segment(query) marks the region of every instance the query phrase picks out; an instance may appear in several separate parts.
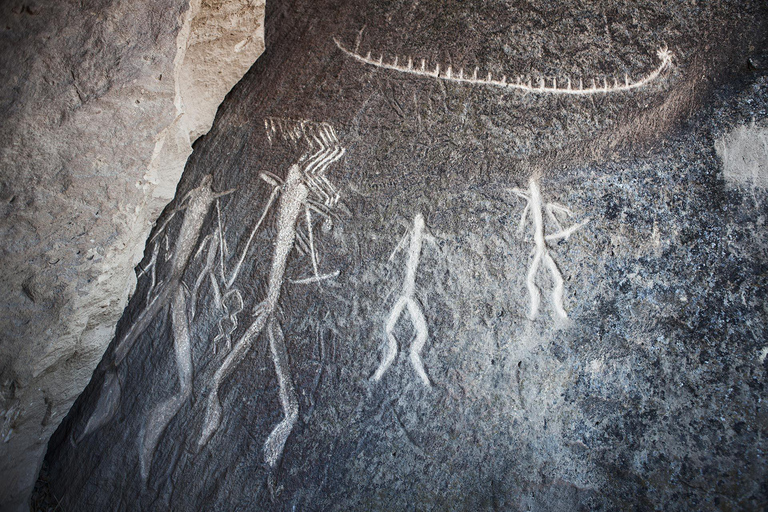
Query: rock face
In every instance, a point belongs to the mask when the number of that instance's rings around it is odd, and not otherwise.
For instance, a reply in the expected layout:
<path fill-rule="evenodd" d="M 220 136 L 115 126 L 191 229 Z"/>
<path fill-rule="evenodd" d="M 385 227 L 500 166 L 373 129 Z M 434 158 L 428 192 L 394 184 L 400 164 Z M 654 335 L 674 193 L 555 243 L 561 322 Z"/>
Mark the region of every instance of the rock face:
<path fill-rule="evenodd" d="M 51 492 L 66 510 L 613 510 L 759 509 L 768 501 L 766 363 L 766 199 L 762 163 L 748 186 L 734 178 L 732 155 L 759 155 L 768 118 L 768 83 L 765 2 L 699 3 L 445 2 L 437 10 L 432 3 L 297 0 L 268 6 L 267 51 L 227 98 L 211 131 L 197 144 L 176 195 L 149 238 L 135 293 L 93 380 L 52 439 L 47 457 Z"/>
<path fill-rule="evenodd" d="M 190 0 L 132 1 L 97 0 L 79 3 L 51 1 L 9 1 L 0 5 L 0 65 L 3 70 L 0 104 L 3 120 L 0 130 L 0 232 L 3 240 L 0 303 L 0 438 L 0 510 L 25 509 L 49 438 L 87 382 L 110 340 L 136 280 L 132 270 L 140 259 L 151 226 L 173 195 L 194 140 L 209 129 L 220 101 L 263 51 L 263 0 Z"/>

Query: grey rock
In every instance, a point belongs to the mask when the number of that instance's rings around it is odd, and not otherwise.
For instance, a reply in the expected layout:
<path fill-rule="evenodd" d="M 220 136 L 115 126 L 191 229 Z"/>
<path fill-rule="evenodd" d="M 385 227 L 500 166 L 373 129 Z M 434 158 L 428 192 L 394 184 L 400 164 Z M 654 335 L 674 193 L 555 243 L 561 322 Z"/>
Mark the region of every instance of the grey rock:
<path fill-rule="evenodd" d="M 263 50 L 263 2 L 248 0 L 214 1 L 205 0 L 121 1 L 96 0 L 87 2 L 11 1 L 0 4 L 0 109 L 3 119 L 0 129 L 0 238 L 3 243 L 0 270 L 0 375 L 2 431 L 0 457 L 0 510 L 25 510 L 49 438 L 89 380 L 114 333 L 115 326 L 135 285 L 134 269 L 155 219 L 172 197 L 194 140 L 208 130 L 220 101 Z"/>
<path fill-rule="evenodd" d="M 268 4 L 266 52 L 226 99 L 214 127 L 197 145 L 177 191 L 147 245 L 137 290 L 91 383 L 53 437 L 48 451 L 49 489 L 65 509 L 158 510 L 761 510 L 768 501 L 766 448 L 766 189 L 728 179 L 723 150 L 758 156 L 760 137 L 732 135 L 767 127 L 768 75 L 747 63 L 762 59 L 768 19 L 765 2 L 705 3 L 441 2 L 298 1 Z M 572 95 L 559 89 L 607 76 L 605 89 L 653 77 L 635 89 Z M 183 206 L 209 187 L 218 194 L 196 230 Z M 117 381 L 121 398 L 113 413 L 95 429 L 87 426 L 108 402 Z M 522 91 L 496 79 L 505 75 L 545 85 Z M 417 75 L 421 60 L 439 76 Z M 178 255 L 191 254 L 180 273 Z"/>

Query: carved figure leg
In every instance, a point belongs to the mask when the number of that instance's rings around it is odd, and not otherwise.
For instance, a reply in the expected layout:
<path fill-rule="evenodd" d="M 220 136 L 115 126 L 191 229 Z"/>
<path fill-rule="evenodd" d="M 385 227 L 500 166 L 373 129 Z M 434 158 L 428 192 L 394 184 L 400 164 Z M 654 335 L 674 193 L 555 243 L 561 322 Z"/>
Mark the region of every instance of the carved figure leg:
<path fill-rule="evenodd" d="M 558 316 L 562 318 L 567 318 L 567 314 L 563 307 L 564 281 L 556 263 L 547 251 L 544 255 L 544 260 L 550 270 L 554 284 L 552 295 L 554 308 Z"/>
<path fill-rule="evenodd" d="M 534 258 L 530 266 L 527 276 L 527 286 L 530 298 L 530 309 L 528 317 L 529 319 L 533 320 L 537 317 L 540 304 L 540 292 L 535 283 L 535 277 L 539 267 L 542 256 L 546 252 L 538 248 L 537 248 L 534 254 Z"/>
<path fill-rule="evenodd" d="M 152 322 L 157 314 L 163 309 L 164 304 L 172 289 L 176 289 L 178 283 L 173 282 L 166 286 L 155 296 L 136 321 L 132 324 L 124 338 L 117 345 L 113 354 L 113 365 L 106 373 L 96 408 L 90 418 L 83 432 L 77 439 L 78 444 L 86 436 L 99 429 L 112 419 L 117 409 L 121 395 L 120 385 L 117 373 L 117 368 L 128 354 L 138 338 Z"/>
<path fill-rule="evenodd" d="M 271 466 L 275 466 L 282 453 L 285 443 L 298 419 L 299 407 L 297 396 L 291 377 L 287 351 L 282 330 L 273 317 L 268 323 L 267 330 L 273 360 L 278 379 L 280 400 L 285 417 L 273 430 L 268 437 L 264 446 L 265 460 Z"/>
<path fill-rule="evenodd" d="M 392 332 L 406 305 L 408 299 L 405 297 L 400 297 L 392 309 L 385 326 L 385 332 L 388 342 L 386 353 L 373 377 L 373 381 L 379 381 L 384 374 L 395 359 L 398 349 L 397 342 Z"/>
<path fill-rule="evenodd" d="M 318 260 L 314 245 L 313 229 L 312 224 L 312 219 L 309 206 L 305 204 L 305 218 L 307 229 L 309 245 L 310 255 L 313 268 L 313 272 L 315 277 L 319 277 L 318 264 Z"/>
<path fill-rule="evenodd" d="M 121 391 L 118 375 L 115 368 L 110 368 L 104 376 L 102 387 L 97 404 L 83 432 L 76 440 L 76 444 L 81 442 L 86 436 L 99 429 L 113 417 L 117 410 L 120 401 Z"/>
<path fill-rule="evenodd" d="M 155 287 L 156 283 L 156 265 L 159 252 L 159 245 L 156 241 L 153 245 L 153 249 L 151 258 L 149 262 L 145 268 L 141 269 L 137 276 L 137 280 L 143 276 L 150 272 L 150 285 L 147 291 L 146 299 L 147 303 L 149 302 Z"/>
<path fill-rule="evenodd" d="M 160 403 L 150 412 L 145 431 L 140 454 L 140 468 L 142 480 L 146 482 L 157 445 L 160 437 L 167 427 L 171 420 L 190 396 L 192 391 L 192 377 L 193 371 L 190 338 L 187 311 L 187 304 L 183 289 L 179 288 L 173 300 L 171 311 L 172 326 L 174 341 L 174 348 L 180 388 L 178 394 Z"/>
<path fill-rule="evenodd" d="M 190 309 L 190 318 L 194 320 L 196 313 L 197 299 L 200 288 L 206 277 L 214 275 L 214 268 L 216 255 L 218 251 L 218 247 L 215 241 L 218 236 L 218 230 L 206 237 L 200 245 L 200 247 L 195 257 L 196 257 L 205 249 L 206 243 L 208 246 L 208 250 L 206 254 L 206 258 L 205 265 L 196 279 L 190 294 L 191 300 L 189 305 Z"/>
<path fill-rule="evenodd" d="M 431 383 L 429 378 L 426 373 L 421 359 L 420 354 L 428 338 L 428 330 L 426 320 L 417 302 L 409 297 L 407 302 L 408 310 L 414 328 L 416 332 L 416 336 L 411 346 L 410 353 L 410 360 L 412 365 L 423 382 L 427 387 L 431 387 Z"/>
<path fill-rule="evenodd" d="M 221 419 L 221 406 L 218 396 L 218 390 L 222 382 L 242 360 L 262 331 L 271 312 L 268 308 L 257 308 L 255 319 L 215 373 L 211 382 L 211 386 L 202 433 L 198 443 L 199 448 L 204 446 L 219 426 Z"/>

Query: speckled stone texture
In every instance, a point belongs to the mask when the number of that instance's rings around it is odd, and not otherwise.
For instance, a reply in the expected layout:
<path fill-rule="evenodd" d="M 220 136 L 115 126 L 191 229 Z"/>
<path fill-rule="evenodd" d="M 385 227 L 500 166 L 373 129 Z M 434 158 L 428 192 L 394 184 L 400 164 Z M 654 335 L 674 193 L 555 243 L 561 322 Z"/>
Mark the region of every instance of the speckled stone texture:
<path fill-rule="evenodd" d="M 267 51 L 224 102 L 212 131 L 197 144 L 175 197 L 149 241 L 134 295 L 95 377 L 48 446 L 49 489 L 65 510 L 762 510 L 768 503 L 766 440 L 768 197 L 761 159 L 732 159 L 733 154 L 762 155 L 768 118 L 765 2 L 596 2 L 384 2 L 296 0 L 267 6 Z M 520 92 L 413 75 L 362 63 L 341 51 L 333 38 L 360 54 L 460 71 L 548 80 L 638 79 L 659 66 L 658 49 L 672 51 L 673 64 L 645 87 L 633 91 L 580 97 Z M 205 191 L 224 194 L 209 204 L 200 229 L 191 233 L 191 202 Z M 174 279 L 176 261 L 191 243 L 194 247 L 180 278 Z M 124 360 L 117 348 L 136 338 Z"/>

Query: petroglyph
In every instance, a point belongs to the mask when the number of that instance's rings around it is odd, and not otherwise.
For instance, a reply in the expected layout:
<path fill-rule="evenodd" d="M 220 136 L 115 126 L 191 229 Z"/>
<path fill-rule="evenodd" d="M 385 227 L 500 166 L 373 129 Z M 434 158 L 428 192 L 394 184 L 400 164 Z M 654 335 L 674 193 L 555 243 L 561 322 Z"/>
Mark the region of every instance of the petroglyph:
<path fill-rule="evenodd" d="M 175 395 L 156 406 L 149 414 L 140 452 L 140 469 L 142 480 L 146 482 L 153 457 L 160 437 L 167 427 L 171 420 L 191 395 L 192 389 L 192 377 L 193 371 L 187 305 L 183 287 L 178 287 L 171 308 L 171 316 L 175 355 L 180 391 Z"/>
<path fill-rule="evenodd" d="M 462 67 L 457 71 L 450 66 L 441 67 L 439 63 L 434 65 L 426 63 L 426 59 L 415 59 L 409 56 L 401 58 L 399 56 L 387 57 L 380 53 L 378 58 L 374 57 L 370 51 L 364 56 L 358 52 L 359 38 L 355 50 L 350 50 L 334 37 L 334 42 L 342 52 L 359 62 L 379 68 L 422 77 L 434 78 L 455 83 L 494 87 L 534 94 L 580 95 L 605 94 L 629 91 L 641 88 L 656 80 L 664 71 L 672 66 L 672 53 L 666 48 L 659 49 L 656 54 L 660 61 L 657 67 L 634 82 L 627 74 L 621 80 L 615 77 L 589 80 L 585 83 L 581 78 L 577 81 L 567 78 L 558 82 L 557 78 L 540 77 L 536 80 L 521 75 L 510 79 L 506 76 L 494 78 L 491 73 L 481 74 L 479 68 L 475 67 L 471 73 L 466 73 Z"/>
<path fill-rule="evenodd" d="M 279 191 L 279 187 L 273 179 L 266 177 L 264 173 L 259 176 L 272 187 L 268 201 L 260 217 L 251 230 L 247 241 L 231 273 L 227 274 L 225 260 L 229 255 L 229 251 L 223 235 L 225 229 L 222 224 L 221 209 L 218 201 L 216 205 L 218 227 L 211 240 L 216 242 L 215 250 L 219 257 L 219 263 L 217 271 L 207 264 L 204 270 L 210 277 L 216 305 L 221 313 L 217 322 L 218 332 L 213 341 L 212 346 L 214 355 L 218 352 L 221 341 L 225 340 L 227 352 L 232 348 L 231 335 L 239 326 L 238 315 L 244 310 L 244 302 L 240 290 L 233 286 L 238 277 L 255 236 L 271 207 Z"/>
<path fill-rule="evenodd" d="M 146 296 L 147 303 L 149 303 L 156 284 L 156 266 L 160 245 L 156 241 L 152 243 L 153 249 L 151 258 L 146 267 L 142 268 L 137 275 L 137 280 L 140 279 L 149 272 L 150 284 Z"/>
<path fill-rule="evenodd" d="M 245 247 L 232 272 L 228 278 L 225 276 L 224 263 L 223 259 L 227 251 L 225 243 L 223 239 L 223 229 L 221 226 L 221 219 L 220 212 L 218 217 L 220 226 L 219 230 L 220 254 L 220 267 L 225 289 L 227 290 L 231 289 L 234 282 L 237 278 L 241 269 L 247 253 L 256 233 L 261 226 L 267 214 L 275 200 L 280 188 L 274 180 L 266 176 L 263 172 L 259 177 L 272 186 L 272 190 L 262 214 L 252 229 Z"/>
<path fill-rule="evenodd" d="M 170 260 L 169 276 L 163 288 L 131 326 L 128 332 L 118 344 L 114 354 L 114 365 L 119 365 L 132 348 L 137 338 L 151 323 L 158 312 L 166 305 L 168 298 L 172 297 L 180 284 L 183 274 L 196 246 L 205 217 L 216 198 L 232 193 L 233 189 L 222 193 L 214 193 L 211 187 L 212 177 L 208 175 L 203 178 L 201 185 L 187 193 L 181 202 L 181 206 L 176 211 L 185 210 L 185 216 L 176 239 L 175 249 Z"/>
<path fill-rule="evenodd" d="M 273 260 L 268 282 L 267 296 L 254 310 L 255 319 L 215 373 L 212 382 L 212 390 L 209 395 L 205 421 L 199 445 L 205 445 L 219 425 L 221 417 L 221 407 L 218 397 L 218 389 L 222 382 L 245 356 L 275 310 L 281 289 L 288 254 L 294 244 L 295 232 L 295 225 L 302 203 L 308 195 L 307 188 L 300 179 L 300 169 L 298 165 L 292 165 L 282 191 L 278 221 L 278 231 Z"/>
<path fill-rule="evenodd" d="M 238 319 L 238 315 L 244 310 L 244 302 L 241 294 L 238 289 L 232 289 L 221 296 L 221 316 L 217 322 L 218 332 L 213 341 L 213 354 L 218 353 L 219 342 L 224 339 L 227 351 L 231 350 L 232 345 L 231 340 L 231 335 L 237 328 L 239 324 Z"/>
<path fill-rule="evenodd" d="M 564 229 L 556 216 L 556 212 L 571 217 L 572 213 L 566 208 L 555 203 L 542 203 L 540 188 L 535 179 L 531 177 L 527 190 L 513 189 L 514 194 L 528 201 L 521 217 L 519 228 L 521 235 L 524 230 L 529 212 L 532 219 L 535 248 L 533 258 L 526 278 L 527 286 L 530 297 L 530 310 L 527 318 L 534 320 L 538 315 L 541 299 L 541 293 L 535 282 L 535 278 L 542 260 L 546 264 L 549 270 L 554 284 L 552 292 L 552 301 L 556 314 L 562 318 L 567 318 L 567 314 L 563 307 L 564 281 L 561 273 L 556 263 L 549 253 L 548 242 L 566 239 L 589 221 L 589 219 Z M 544 218 L 545 211 L 550 221 L 557 227 L 558 231 L 550 235 L 545 235 Z"/>
<path fill-rule="evenodd" d="M 176 243 L 172 254 L 168 245 L 166 250 L 170 267 L 168 271 L 168 276 L 156 295 L 150 299 L 148 304 L 123 337 L 118 340 L 112 356 L 112 363 L 104 378 L 101 392 L 95 409 L 79 439 L 83 438 L 98 429 L 111 419 L 115 412 L 120 399 L 120 382 L 116 375 L 117 369 L 130 351 L 138 338 L 151 324 L 159 312 L 164 309 L 169 299 L 176 296 L 180 287 L 183 274 L 193 254 L 204 221 L 211 206 L 217 198 L 232 193 L 233 189 L 218 194 L 212 190 L 212 175 L 205 175 L 199 186 L 190 191 L 179 201 L 179 205 L 170 215 L 149 242 L 156 243 L 158 237 L 163 233 L 168 238 L 165 231 L 172 217 L 179 211 L 185 211 L 184 218 L 176 238 Z M 151 263 L 153 275 L 157 262 L 154 248 Z"/>
<path fill-rule="evenodd" d="M 273 430 L 268 437 L 264 445 L 265 459 L 271 466 L 275 465 L 281 455 L 284 445 L 298 418 L 299 408 L 297 396 L 291 377 L 287 351 L 282 330 L 273 317 L 267 327 L 267 332 L 270 343 L 270 348 L 278 378 L 280 392 L 279 393 L 281 403 L 285 417 Z"/>
<path fill-rule="evenodd" d="M 207 248 L 205 263 L 203 268 L 196 278 L 190 294 L 191 299 L 190 304 L 190 319 L 194 321 L 196 314 L 196 310 L 197 298 L 201 287 L 206 278 L 210 280 L 214 293 L 215 302 L 217 306 L 221 307 L 221 301 L 219 288 L 215 276 L 214 271 L 218 249 L 215 241 L 216 241 L 219 234 L 217 229 L 213 234 L 206 237 L 201 244 L 195 257 L 197 257 Z"/>
<path fill-rule="evenodd" d="M 78 437 L 75 442 L 79 443 L 88 435 L 107 423 L 114 415 L 118 407 L 120 399 L 120 385 L 116 371 L 109 369 L 104 377 L 102 387 L 97 404 L 88 421 L 82 433 Z"/>
<path fill-rule="evenodd" d="M 409 315 L 415 334 L 409 353 L 410 362 L 425 386 L 431 387 L 431 382 L 424 368 L 420 354 L 428 338 L 428 329 L 425 317 L 418 302 L 414 298 L 416 273 L 419 263 L 423 240 L 432 241 L 432 237 L 425 233 L 425 223 L 423 215 L 419 213 L 414 217 L 414 224 L 410 234 L 410 241 L 406 271 L 402 292 L 392 308 L 385 324 L 384 329 L 387 340 L 387 347 L 383 358 L 373 377 L 373 381 L 379 381 L 391 365 L 398 352 L 398 344 L 393 332 L 398 321 L 406 308 Z M 389 257 L 391 262 L 395 255 L 404 245 L 409 233 L 406 234 Z"/>
<path fill-rule="evenodd" d="M 331 163 L 337 161 L 343 156 L 345 149 L 340 146 L 335 131 L 332 126 L 326 123 L 316 123 L 304 120 L 297 121 L 271 117 L 265 119 L 265 127 L 271 143 L 273 136 L 278 135 L 294 144 L 308 145 L 308 154 L 303 157 L 304 162 L 302 166 L 303 178 L 308 188 L 314 197 L 310 197 L 307 204 L 314 210 L 324 215 L 330 212 L 326 209 L 316 208 L 316 202 L 318 198 L 322 198 L 324 204 L 329 207 L 337 204 L 340 198 L 338 190 L 328 179 L 325 173 Z"/>
<path fill-rule="evenodd" d="M 306 278 L 296 280 L 292 279 L 288 280 L 292 283 L 297 284 L 307 284 L 337 277 L 341 272 L 337 270 L 327 274 L 313 276 Z"/>
<path fill-rule="evenodd" d="M 298 417 L 298 401 L 290 373 L 287 350 L 282 330 L 275 316 L 284 280 L 288 257 L 293 247 L 302 248 L 310 255 L 314 276 L 294 282 L 318 282 L 338 274 L 319 275 L 319 259 L 315 249 L 311 211 L 331 221 L 332 209 L 339 201 L 339 193 L 326 176 L 327 168 L 342 157 L 345 151 L 340 145 L 332 127 L 326 123 L 267 118 L 264 124 L 271 144 L 276 137 L 304 151 L 298 162 L 291 166 L 284 181 L 270 173 L 263 173 L 260 177 L 274 187 L 258 226 L 279 193 L 277 231 L 265 298 L 254 307 L 254 320 L 234 346 L 213 376 L 199 446 L 205 445 L 220 425 L 222 412 L 218 392 L 223 380 L 229 376 L 243 359 L 266 327 L 279 385 L 279 395 L 284 417 L 267 438 L 264 448 L 265 459 L 270 466 L 275 466 Z M 302 236 L 297 228 L 303 210 L 308 235 Z"/>

